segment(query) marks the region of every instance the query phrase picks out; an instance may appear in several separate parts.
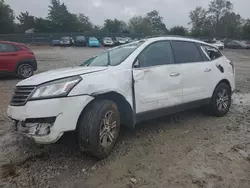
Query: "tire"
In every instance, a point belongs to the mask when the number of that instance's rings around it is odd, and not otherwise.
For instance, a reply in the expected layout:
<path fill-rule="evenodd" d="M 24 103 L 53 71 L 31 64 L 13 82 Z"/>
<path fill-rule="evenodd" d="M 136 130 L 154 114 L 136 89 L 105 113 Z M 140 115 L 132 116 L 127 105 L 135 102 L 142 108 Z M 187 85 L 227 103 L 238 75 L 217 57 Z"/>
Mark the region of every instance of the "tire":
<path fill-rule="evenodd" d="M 76 132 L 77 136 L 77 140 L 80 150 L 89 156 L 93 157 L 97 159 L 102 159 L 108 156 L 111 152 L 116 142 L 119 135 L 120 129 L 120 115 L 118 109 L 116 105 L 113 101 L 105 100 L 96 100 L 90 105 L 82 115 L 79 120 Z M 111 138 L 113 139 L 111 143 Z M 106 122 L 106 125 L 103 123 Z M 112 138 L 111 135 L 109 135 L 112 134 Z"/>
<path fill-rule="evenodd" d="M 229 111 L 231 104 L 231 95 L 232 95 L 230 86 L 228 84 L 224 83 L 220 83 L 215 89 L 209 105 L 208 108 L 208 112 L 212 115 L 217 117 L 221 117 L 226 115 Z"/>
<path fill-rule="evenodd" d="M 22 79 L 25 79 L 30 77 L 33 76 L 34 72 L 34 68 L 29 64 L 27 63 L 24 63 L 20 64 L 17 68 L 17 76 Z"/>

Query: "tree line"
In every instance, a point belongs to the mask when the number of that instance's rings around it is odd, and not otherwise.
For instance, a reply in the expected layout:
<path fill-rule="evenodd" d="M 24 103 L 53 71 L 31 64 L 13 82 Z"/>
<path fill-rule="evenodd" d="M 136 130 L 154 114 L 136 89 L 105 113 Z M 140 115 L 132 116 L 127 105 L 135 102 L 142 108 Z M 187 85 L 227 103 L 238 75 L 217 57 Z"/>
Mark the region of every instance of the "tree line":
<path fill-rule="evenodd" d="M 191 29 L 188 29 L 182 26 L 175 26 L 169 29 L 166 26 L 163 21 L 163 18 L 156 9 L 149 12 L 143 16 L 134 16 L 127 22 L 116 19 L 106 19 L 101 27 L 92 23 L 89 17 L 83 13 L 75 14 L 70 13 L 66 5 L 58 0 L 51 0 L 51 3 L 48 8 L 48 14 L 46 18 L 36 17 L 28 13 L 30 12 L 21 12 L 16 18 L 14 12 L 11 8 L 4 0 L 0 0 L 0 34 L 17 33 L 23 33 L 30 29 L 34 29 L 37 33 L 83 32 L 91 32 L 95 31 L 109 33 L 139 34 L 148 35 L 159 35 L 164 34 L 188 36 L 201 37 L 233 38 L 246 38 L 250 39 L 250 19 L 244 19 L 233 11 L 233 5 L 230 1 L 224 0 L 212 0 L 207 8 L 197 7 L 189 13 L 190 22 L 189 23 Z"/>

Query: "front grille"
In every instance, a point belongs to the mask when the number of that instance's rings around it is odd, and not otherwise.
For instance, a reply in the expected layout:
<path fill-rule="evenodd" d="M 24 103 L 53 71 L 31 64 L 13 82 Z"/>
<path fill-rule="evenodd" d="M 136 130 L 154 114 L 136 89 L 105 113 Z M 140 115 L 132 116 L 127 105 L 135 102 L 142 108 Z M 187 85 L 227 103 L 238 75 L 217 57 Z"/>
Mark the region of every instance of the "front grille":
<path fill-rule="evenodd" d="M 17 86 L 15 89 L 14 93 L 11 100 L 10 105 L 15 106 L 21 106 L 26 104 L 27 100 L 31 93 L 35 88 L 35 86 Z"/>

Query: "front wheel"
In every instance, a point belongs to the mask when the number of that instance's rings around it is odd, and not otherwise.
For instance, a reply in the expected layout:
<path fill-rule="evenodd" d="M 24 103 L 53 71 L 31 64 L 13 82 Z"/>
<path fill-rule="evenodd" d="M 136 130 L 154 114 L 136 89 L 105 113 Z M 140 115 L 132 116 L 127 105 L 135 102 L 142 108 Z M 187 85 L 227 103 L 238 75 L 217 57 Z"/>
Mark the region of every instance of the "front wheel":
<path fill-rule="evenodd" d="M 116 142 L 119 135 L 120 127 L 120 115 L 117 106 L 113 101 L 105 100 L 96 100 L 87 108 L 84 114 L 80 117 L 77 129 L 77 138 L 80 150 L 84 152 L 88 155 L 94 157 L 98 159 L 102 159 L 108 156 L 111 152 Z"/>
<path fill-rule="evenodd" d="M 19 65 L 17 69 L 17 76 L 22 79 L 25 79 L 30 77 L 33 76 L 34 72 L 34 71 L 33 67 L 29 64 L 28 63 L 24 63 L 20 65 Z"/>
<path fill-rule="evenodd" d="M 231 90 L 229 85 L 225 83 L 220 83 L 215 89 L 212 97 L 210 102 L 209 109 L 210 114 L 214 115 L 215 116 L 220 117 L 225 116 L 228 112 L 230 108 L 231 104 Z"/>

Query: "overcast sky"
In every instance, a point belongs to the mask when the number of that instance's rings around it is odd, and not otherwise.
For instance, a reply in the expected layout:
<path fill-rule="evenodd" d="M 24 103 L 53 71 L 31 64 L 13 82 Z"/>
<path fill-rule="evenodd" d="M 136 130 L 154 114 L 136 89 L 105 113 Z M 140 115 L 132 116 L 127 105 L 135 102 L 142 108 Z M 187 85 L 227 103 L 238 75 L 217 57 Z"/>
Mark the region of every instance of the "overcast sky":
<path fill-rule="evenodd" d="M 104 20 L 108 18 L 113 18 L 121 19 L 126 21 L 130 18 L 135 15 L 143 15 L 152 10 L 157 10 L 163 18 L 165 23 L 168 28 L 177 25 L 182 25 L 186 27 L 188 26 L 189 18 L 188 16 L 190 11 L 194 9 L 197 6 L 207 7 L 210 1 L 211 0 L 60 0 L 65 3 L 71 13 L 83 13 L 89 17 L 93 23 L 98 25 L 102 25 Z M 5 0 L 6 3 L 10 5 L 17 15 L 21 12 L 29 11 L 31 15 L 39 17 L 46 17 L 48 12 L 48 5 L 50 4 L 50 0 Z M 234 5 L 234 9 L 236 13 L 240 13 L 243 18 L 250 18 L 250 0 L 230 0 Z"/>

